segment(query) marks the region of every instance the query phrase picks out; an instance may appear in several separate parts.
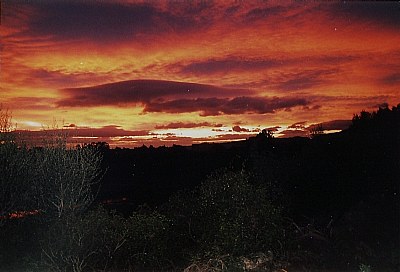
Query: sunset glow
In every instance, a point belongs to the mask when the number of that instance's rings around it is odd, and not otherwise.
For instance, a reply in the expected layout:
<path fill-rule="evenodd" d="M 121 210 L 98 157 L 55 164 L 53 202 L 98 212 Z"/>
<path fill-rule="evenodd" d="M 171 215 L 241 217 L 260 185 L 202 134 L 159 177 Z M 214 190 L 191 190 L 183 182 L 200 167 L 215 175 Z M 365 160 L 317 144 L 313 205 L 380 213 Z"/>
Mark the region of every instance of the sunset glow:
<path fill-rule="evenodd" d="M 3 108 L 10 109 L 18 130 L 36 132 L 56 121 L 70 131 L 73 141 L 107 141 L 111 146 L 130 147 L 146 145 L 186 145 L 203 142 L 221 142 L 245 139 L 260 132 L 263 128 L 271 128 L 279 136 L 287 137 L 299 135 L 306 136 L 311 125 L 321 122 L 328 131 L 338 131 L 347 127 L 352 116 L 362 110 L 375 110 L 381 105 L 397 105 L 400 101 L 400 2 L 270 1 L 46 1 L 1 1 L 1 31 L 0 102 Z"/>

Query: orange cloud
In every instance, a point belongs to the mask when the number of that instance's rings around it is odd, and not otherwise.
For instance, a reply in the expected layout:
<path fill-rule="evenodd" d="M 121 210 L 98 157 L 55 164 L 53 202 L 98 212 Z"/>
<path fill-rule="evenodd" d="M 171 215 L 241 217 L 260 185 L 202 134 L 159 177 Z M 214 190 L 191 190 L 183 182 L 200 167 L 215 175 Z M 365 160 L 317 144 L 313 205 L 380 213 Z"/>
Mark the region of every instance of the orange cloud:
<path fill-rule="evenodd" d="M 94 127 L 92 131 L 111 141 L 112 134 L 123 134 L 114 137 L 128 137 L 120 144 L 129 146 L 151 141 L 155 144 L 172 143 L 188 144 L 199 141 L 209 141 L 208 137 L 186 138 L 175 135 L 168 140 L 164 134 L 161 139 L 147 139 L 148 135 L 140 136 L 128 135 L 133 131 L 152 131 L 156 127 L 166 130 L 210 128 L 210 138 L 225 140 L 229 138 L 227 129 L 240 125 L 252 131 L 259 127 L 286 127 L 305 120 L 312 124 L 348 119 L 361 110 L 373 110 L 380 104 L 398 105 L 399 101 L 400 39 L 398 2 L 296 2 L 258 1 L 233 2 L 227 1 L 103 1 L 83 1 L 7 1 L 2 4 L 2 24 L 0 30 L 2 40 L 0 82 L 0 103 L 11 109 L 20 129 L 39 128 L 38 124 L 48 124 L 54 118 L 83 127 Z M 115 124 L 114 132 L 105 137 L 104 130 L 110 124 Z M 215 136 L 214 124 L 225 124 Z"/>

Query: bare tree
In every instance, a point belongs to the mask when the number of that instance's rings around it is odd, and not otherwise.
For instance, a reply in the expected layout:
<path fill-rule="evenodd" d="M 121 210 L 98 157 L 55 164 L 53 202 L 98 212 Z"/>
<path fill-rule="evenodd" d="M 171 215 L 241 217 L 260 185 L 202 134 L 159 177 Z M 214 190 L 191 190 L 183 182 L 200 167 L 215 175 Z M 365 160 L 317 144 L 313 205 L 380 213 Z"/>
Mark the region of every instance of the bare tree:
<path fill-rule="evenodd" d="M 95 195 L 94 190 L 102 175 L 101 164 L 102 159 L 101 155 L 96 149 L 84 148 L 68 148 L 66 142 L 66 136 L 62 131 L 57 135 L 51 135 L 51 138 L 47 140 L 45 146 L 35 151 L 36 162 L 34 178 L 37 192 L 35 193 L 41 211 L 45 214 L 54 217 L 60 218 L 65 215 L 76 215 L 86 210 L 93 202 Z"/>
<path fill-rule="evenodd" d="M 10 112 L 0 107 L 0 225 L 2 225 L 7 217 L 14 212 L 23 210 L 27 208 L 29 199 L 28 195 L 29 191 L 27 186 L 29 173 L 28 171 L 30 162 L 28 153 L 26 149 L 18 147 L 15 142 L 15 136 L 14 132 L 15 128 L 12 124 L 12 120 Z"/>
<path fill-rule="evenodd" d="M 86 210 L 93 201 L 95 196 L 94 190 L 102 175 L 100 164 L 102 159 L 101 155 L 95 148 L 81 148 L 73 149 L 67 147 L 67 135 L 61 130 L 51 129 L 41 147 L 26 148 L 18 146 L 15 139 L 14 128 L 11 121 L 11 115 L 8 111 L 0 109 L 0 219 L 5 219 L 12 212 L 30 209 L 37 209 L 44 215 L 55 218 L 59 218 L 65 215 L 78 214 Z"/>
<path fill-rule="evenodd" d="M 13 142 L 14 138 L 13 132 L 15 128 L 12 123 L 12 116 L 8 109 L 2 109 L 2 105 L 0 105 L 0 143 L 3 144 Z"/>
<path fill-rule="evenodd" d="M 99 182 L 102 176 L 101 163 L 102 157 L 97 148 L 88 147 L 80 148 L 70 148 L 67 144 L 67 135 L 64 130 L 55 129 L 49 130 L 41 145 L 28 147 L 18 145 L 15 136 L 15 129 L 11 121 L 11 114 L 0 107 L 0 227 L 4 224 L 12 213 L 19 211 L 25 211 L 38 210 L 40 214 L 37 218 L 41 225 L 39 248 L 41 252 L 41 256 L 38 265 L 43 265 L 53 271 L 66 271 L 70 269 L 75 272 L 83 271 L 88 264 L 88 260 L 93 256 L 101 254 L 102 240 L 106 241 L 110 234 L 100 234 L 105 221 L 109 220 L 105 212 L 92 214 L 85 213 L 94 200 Z M 114 254 L 126 241 L 126 231 L 108 244 L 109 255 Z M 103 221 L 97 220 L 99 215 L 103 216 Z M 111 226 L 111 230 L 115 227 Z"/>
<path fill-rule="evenodd" d="M 101 207 L 77 217 L 66 218 L 56 221 L 50 228 L 41 242 L 42 266 L 48 268 L 52 271 L 68 271 L 79 272 L 83 271 L 89 267 L 102 267 L 103 271 L 107 271 L 112 266 L 113 258 L 121 254 L 121 250 L 127 250 L 123 247 L 129 238 L 129 234 L 130 226 L 125 218 L 114 213 L 110 213 Z"/>

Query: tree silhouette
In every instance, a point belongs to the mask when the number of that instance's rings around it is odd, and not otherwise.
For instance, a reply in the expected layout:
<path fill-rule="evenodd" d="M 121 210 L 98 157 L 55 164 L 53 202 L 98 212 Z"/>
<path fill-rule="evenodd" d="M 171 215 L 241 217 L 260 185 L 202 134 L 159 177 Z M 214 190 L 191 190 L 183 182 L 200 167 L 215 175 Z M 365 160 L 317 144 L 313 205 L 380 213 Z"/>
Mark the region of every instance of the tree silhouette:
<path fill-rule="evenodd" d="M 14 131 L 15 128 L 12 124 L 12 120 L 11 115 L 8 110 L 3 110 L 0 106 L 0 225 L 14 212 L 24 211 L 29 208 L 30 196 L 30 185 L 29 183 L 30 171 L 29 167 L 31 162 L 30 154 L 25 148 L 17 146 Z"/>
<path fill-rule="evenodd" d="M 102 176 L 101 163 L 102 157 L 97 149 L 89 148 L 68 148 L 66 142 L 66 135 L 61 132 L 57 135 L 52 135 L 47 140 L 44 147 L 32 151 L 35 159 L 32 177 L 35 188 L 35 197 L 42 213 L 52 217 L 56 217 L 60 218 L 64 216 L 76 215 L 85 211 L 93 202 L 96 192 L 93 192 L 95 186 L 100 180 Z"/>

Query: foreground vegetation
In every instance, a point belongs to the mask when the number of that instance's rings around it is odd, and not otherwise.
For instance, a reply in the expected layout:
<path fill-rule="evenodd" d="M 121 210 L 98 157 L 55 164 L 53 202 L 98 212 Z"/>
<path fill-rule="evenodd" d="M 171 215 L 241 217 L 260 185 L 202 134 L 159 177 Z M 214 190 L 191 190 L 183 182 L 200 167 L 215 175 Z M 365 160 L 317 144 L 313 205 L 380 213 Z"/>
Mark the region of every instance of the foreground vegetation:
<path fill-rule="evenodd" d="M 113 169 L 105 158 L 111 150 L 103 150 L 97 145 L 87 145 L 77 148 L 67 148 L 64 135 L 51 135 L 40 147 L 27 147 L 14 135 L 10 115 L 3 110 L 0 115 L 0 271 L 7 271 L 268 271 L 277 271 L 293 267 L 307 271 L 326 269 L 369 271 L 398 271 L 400 255 L 399 238 L 399 175 L 400 105 L 391 109 L 383 108 L 374 113 L 363 112 L 353 118 L 352 127 L 338 136 L 317 135 L 311 139 L 293 139 L 283 144 L 269 134 L 262 134 L 232 149 L 223 156 L 234 154 L 234 159 L 220 161 L 212 165 L 219 165 L 222 169 L 210 171 L 198 183 L 191 181 L 189 177 L 198 177 L 184 169 L 175 169 L 188 180 L 185 188 L 174 188 L 166 201 L 152 201 L 158 205 L 135 205 L 131 210 L 121 209 L 117 211 L 102 203 L 105 188 L 110 188 L 106 177 Z M 164 183 L 153 183 L 154 190 L 168 191 L 166 179 L 168 173 L 164 172 Z M 171 149 L 181 157 L 184 151 Z"/>

